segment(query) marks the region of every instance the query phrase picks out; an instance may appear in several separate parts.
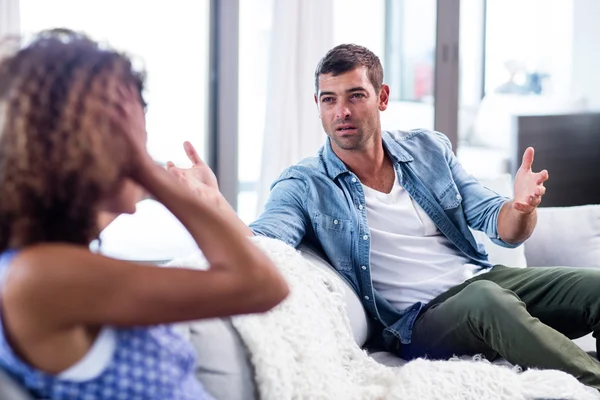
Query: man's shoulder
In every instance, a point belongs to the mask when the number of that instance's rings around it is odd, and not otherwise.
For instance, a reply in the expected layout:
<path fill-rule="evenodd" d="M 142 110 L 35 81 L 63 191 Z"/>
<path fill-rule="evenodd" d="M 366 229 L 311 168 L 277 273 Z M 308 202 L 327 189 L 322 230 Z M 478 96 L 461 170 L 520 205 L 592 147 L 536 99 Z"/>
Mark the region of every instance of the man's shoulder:
<path fill-rule="evenodd" d="M 450 141 L 447 136 L 439 132 L 425 129 L 414 129 L 407 131 L 398 130 L 392 131 L 385 131 L 384 135 L 384 139 L 391 151 L 400 154 L 408 155 L 413 159 L 420 159 L 426 154 L 429 156 L 435 155 L 446 158 L 452 150 L 452 146 Z"/>
<path fill-rule="evenodd" d="M 392 140 L 400 145 L 436 144 L 446 146 L 450 146 L 450 142 L 447 136 L 440 132 L 424 129 L 414 129 L 410 130 L 399 130 L 385 131 Z"/>
<path fill-rule="evenodd" d="M 321 155 L 320 154 L 316 156 L 307 157 L 301 160 L 297 163 L 288 167 L 283 170 L 278 179 L 278 180 L 291 178 L 304 179 L 309 178 L 313 176 L 321 175 L 325 173 L 325 169 Z"/>

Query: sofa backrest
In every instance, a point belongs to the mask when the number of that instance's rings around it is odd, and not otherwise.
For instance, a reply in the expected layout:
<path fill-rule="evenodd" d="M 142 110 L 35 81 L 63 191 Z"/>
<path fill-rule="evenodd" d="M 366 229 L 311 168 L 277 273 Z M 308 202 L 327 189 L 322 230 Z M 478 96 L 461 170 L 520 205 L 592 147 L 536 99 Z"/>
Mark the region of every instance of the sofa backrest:
<path fill-rule="evenodd" d="M 528 265 L 537 267 L 554 266 L 594 268 L 600 268 L 600 205 L 589 205 L 585 206 L 539 208 L 537 225 L 532 235 L 524 244 Z"/>

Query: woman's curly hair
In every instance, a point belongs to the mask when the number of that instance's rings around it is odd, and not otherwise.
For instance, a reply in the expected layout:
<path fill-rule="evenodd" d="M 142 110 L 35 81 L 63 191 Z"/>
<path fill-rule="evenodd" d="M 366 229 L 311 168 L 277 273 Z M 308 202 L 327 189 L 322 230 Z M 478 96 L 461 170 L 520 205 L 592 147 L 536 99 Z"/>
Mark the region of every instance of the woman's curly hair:
<path fill-rule="evenodd" d="M 67 30 L 60 29 L 41 32 L 15 54 L 0 63 L 0 251 L 45 242 L 62 242 L 87 245 L 98 236 L 98 207 L 101 201 L 116 191 L 126 173 L 128 150 L 128 142 L 108 113 L 117 109 L 117 86 L 128 85 L 137 89 L 142 103 L 144 74 L 135 71 L 129 59 L 124 55 L 101 46 L 84 35 Z"/>

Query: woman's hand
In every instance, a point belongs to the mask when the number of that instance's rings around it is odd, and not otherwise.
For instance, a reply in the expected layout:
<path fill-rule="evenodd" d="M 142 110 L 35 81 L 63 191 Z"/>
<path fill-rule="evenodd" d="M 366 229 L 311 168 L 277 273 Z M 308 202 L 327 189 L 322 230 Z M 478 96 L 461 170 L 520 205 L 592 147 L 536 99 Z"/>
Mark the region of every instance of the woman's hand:
<path fill-rule="evenodd" d="M 123 134 L 129 146 L 129 158 L 127 164 L 127 172 L 130 178 L 143 185 L 143 183 L 145 173 L 157 167 L 146 149 L 147 135 L 144 111 L 140 97 L 133 87 L 128 87 L 118 86 L 116 96 L 117 102 L 111 115 L 113 125 Z"/>

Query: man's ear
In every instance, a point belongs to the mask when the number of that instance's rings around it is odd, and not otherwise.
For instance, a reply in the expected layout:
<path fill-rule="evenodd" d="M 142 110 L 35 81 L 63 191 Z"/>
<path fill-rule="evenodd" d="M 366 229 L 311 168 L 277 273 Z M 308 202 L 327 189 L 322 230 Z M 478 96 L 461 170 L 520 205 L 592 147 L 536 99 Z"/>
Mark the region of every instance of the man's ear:
<path fill-rule="evenodd" d="M 390 89 L 388 85 L 387 84 L 383 84 L 379 91 L 379 107 L 378 107 L 380 111 L 384 111 L 387 109 L 389 102 Z"/>

